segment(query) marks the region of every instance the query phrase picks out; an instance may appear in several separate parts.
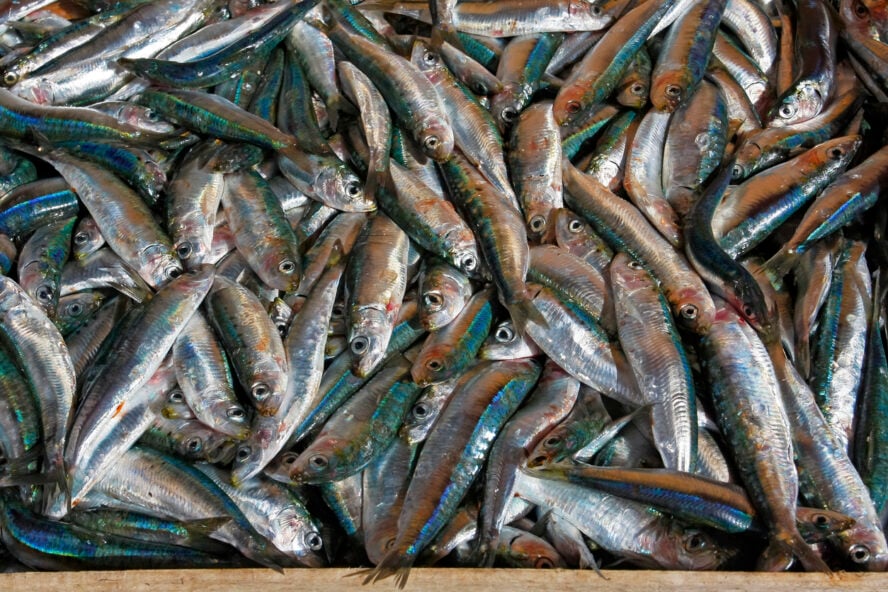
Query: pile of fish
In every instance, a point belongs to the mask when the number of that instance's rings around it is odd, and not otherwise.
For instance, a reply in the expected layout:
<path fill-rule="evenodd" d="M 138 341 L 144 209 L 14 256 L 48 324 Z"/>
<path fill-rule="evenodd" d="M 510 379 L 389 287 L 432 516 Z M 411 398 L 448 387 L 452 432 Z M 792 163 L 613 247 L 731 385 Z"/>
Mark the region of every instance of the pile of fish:
<path fill-rule="evenodd" d="M 486 1 L 310 0 L 264 4 L 243 0 L 79 1 L 80 17 L 70 22 L 35 0 L 3 3 L 0 17 L 0 397 L 0 537 L 4 569 L 95 569 L 243 565 L 364 567 L 366 582 L 393 576 L 404 586 L 410 567 L 428 565 L 788 570 L 888 570 L 888 362 L 884 336 L 888 214 L 879 196 L 888 176 L 884 102 L 888 103 L 888 3 L 878 0 L 508 0 Z"/>

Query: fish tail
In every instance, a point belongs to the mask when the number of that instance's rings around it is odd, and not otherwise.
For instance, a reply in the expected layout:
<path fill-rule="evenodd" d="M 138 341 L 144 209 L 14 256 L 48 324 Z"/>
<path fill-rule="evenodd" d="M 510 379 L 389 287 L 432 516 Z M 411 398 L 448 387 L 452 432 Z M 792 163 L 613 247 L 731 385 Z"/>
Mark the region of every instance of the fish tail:
<path fill-rule="evenodd" d="M 779 283 L 785 275 L 791 271 L 797 260 L 797 253 L 792 250 L 781 250 L 767 261 L 762 267 L 762 271 L 766 274 L 773 284 Z"/>
<path fill-rule="evenodd" d="M 338 131 L 339 119 L 339 114 L 341 98 L 338 94 L 333 96 L 329 97 L 325 104 L 326 104 L 327 117 L 331 130 L 334 132 Z"/>
<path fill-rule="evenodd" d="M 775 542 L 790 551 L 800 562 L 806 571 L 811 572 L 819 572 L 831 575 L 833 572 L 818 553 L 813 550 L 805 541 L 797 529 L 796 532 L 777 535 Z"/>
<path fill-rule="evenodd" d="M 526 333 L 526 327 L 529 322 L 538 325 L 546 331 L 549 327 L 548 323 L 541 313 L 533 306 L 532 299 L 527 293 L 522 298 L 512 303 L 505 304 L 511 316 L 516 329 L 523 335 Z"/>
<path fill-rule="evenodd" d="M 403 589 L 406 585 L 414 559 L 413 555 L 402 552 L 396 545 L 389 553 L 385 555 L 375 567 L 350 574 L 356 576 L 364 576 L 363 583 L 365 585 L 389 578 L 394 576 L 396 584 L 399 589 Z"/>

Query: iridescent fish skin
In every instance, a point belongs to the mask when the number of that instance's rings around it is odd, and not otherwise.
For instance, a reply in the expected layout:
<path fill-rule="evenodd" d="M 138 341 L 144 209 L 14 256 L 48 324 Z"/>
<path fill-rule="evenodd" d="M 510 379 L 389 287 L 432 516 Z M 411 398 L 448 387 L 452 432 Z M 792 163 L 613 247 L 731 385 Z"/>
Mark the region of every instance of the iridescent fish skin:
<path fill-rule="evenodd" d="M 209 319 L 229 356 L 239 382 L 250 396 L 260 415 L 269 416 L 274 414 L 280 406 L 286 389 L 288 364 L 281 337 L 256 296 L 244 287 L 222 276 L 217 276 L 207 298 L 206 306 Z"/>

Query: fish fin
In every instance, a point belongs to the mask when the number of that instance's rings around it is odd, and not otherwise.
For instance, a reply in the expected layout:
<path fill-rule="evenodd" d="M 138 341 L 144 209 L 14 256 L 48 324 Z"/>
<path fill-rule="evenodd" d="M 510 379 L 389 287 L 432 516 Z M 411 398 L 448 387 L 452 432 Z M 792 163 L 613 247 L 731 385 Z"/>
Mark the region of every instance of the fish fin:
<path fill-rule="evenodd" d="M 518 301 L 506 305 L 515 327 L 522 335 L 526 335 L 526 326 L 528 322 L 534 323 L 544 330 L 548 330 L 549 326 L 548 322 L 539 311 L 533 306 L 532 297 L 527 291 Z"/>
<path fill-rule="evenodd" d="M 360 571 L 349 575 L 360 576 L 364 576 L 363 585 L 374 583 L 394 576 L 396 584 L 399 589 L 403 589 L 406 585 L 409 574 L 413 561 L 413 556 L 402 553 L 398 547 L 394 547 L 374 568 Z"/>
<path fill-rule="evenodd" d="M 817 552 L 810 547 L 796 530 L 795 532 L 776 535 L 772 542 L 782 546 L 791 552 L 800 562 L 806 571 L 811 572 L 819 572 L 832 575 L 832 571 Z"/>
<path fill-rule="evenodd" d="M 452 23 L 442 23 L 440 22 L 432 26 L 430 37 L 430 46 L 434 51 L 439 52 L 445 41 L 458 50 L 463 53 L 467 53 L 456 28 Z"/>
<path fill-rule="evenodd" d="M 805 336 L 801 337 L 798 337 L 795 346 L 795 355 L 793 359 L 795 365 L 801 376 L 807 380 L 810 376 L 810 336 Z"/>
<path fill-rule="evenodd" d="M 546 527 L 552 516 L 554 511 L 553 509 L 549 508 L 539 518 L 529 532 L 529 533 L 541 538 L 545 536 Z"/>
<path fill-rule="evenodd" d="M 183 525 L 189 536 L 189 537 L 202 538 L 207 536 L 217 531 L 226 525 L 232 522 L 232 517 L 212 517 L 214 518 L 198 519 L 185 521 Z"/>
<path fill-rule="evenodd" d="M 794 267 L 798 257 L 798 253 L 792 250 L 781 250 L 762 265 L 761 272 L 766 274 L 772 284 L 779 285 L 783 277 Z"/>

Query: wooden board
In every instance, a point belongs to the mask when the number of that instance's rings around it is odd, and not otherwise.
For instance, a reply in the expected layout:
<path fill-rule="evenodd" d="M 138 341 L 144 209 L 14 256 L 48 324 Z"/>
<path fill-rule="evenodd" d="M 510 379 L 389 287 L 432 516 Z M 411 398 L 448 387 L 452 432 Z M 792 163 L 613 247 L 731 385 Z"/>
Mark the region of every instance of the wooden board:
<path fill-rule="evenodd" d="M 406 589 L 410 591 L 484 592 L 495 590 L 505 592 L 522 589 L 556 592 L 632 592 L 636 590 L 693 592 L 707 590 L 722 592 L 742 592 L 765 589 L 769 592 L 807 592 L 813 590 L 834 590 L 864 592 L 885 592 L 888 588 L 888 574 L 838 573 L 831 577 L 820 574 L 792 573 L 702 572 L 604 571 L 605 579 L 590 571 L 568 570 L 462 569 L 424 568 L 412 570 Z M 344 577 L 358 570 L 332 569 L 291 569 L 282 574 L 266 569 L 118 571 L 96 572 L 26 573 L 0 575 L 0 590 L 7 592 L 99 592 L 107 590 L 124 590 L 128 592 L 207 592 L 220 590 L 254 592 L 327 590 L 336 591 L 390 592 L 397 589 L 391 580 L 363 587 L 361 577 Z"/>

